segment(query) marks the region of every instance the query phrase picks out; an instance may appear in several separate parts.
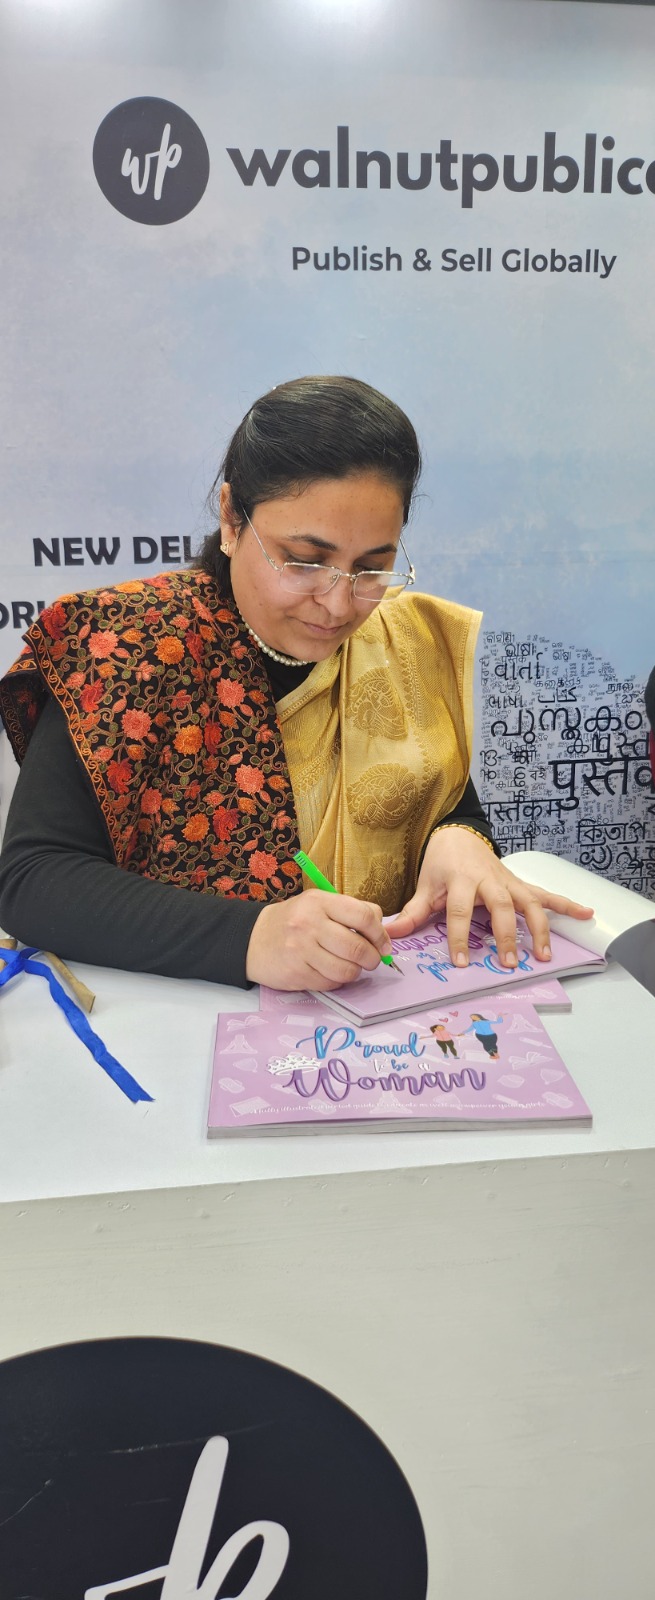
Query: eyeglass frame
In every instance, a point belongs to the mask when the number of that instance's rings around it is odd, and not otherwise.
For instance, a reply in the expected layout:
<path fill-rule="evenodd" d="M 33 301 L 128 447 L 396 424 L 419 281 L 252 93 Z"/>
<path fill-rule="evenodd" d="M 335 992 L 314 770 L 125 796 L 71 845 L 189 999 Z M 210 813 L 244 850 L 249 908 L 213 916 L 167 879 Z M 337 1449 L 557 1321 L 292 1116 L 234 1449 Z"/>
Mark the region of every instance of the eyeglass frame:
<path fill-rule="evenodd" d="M 318 591 L 306 591 L 307 594 L 330 594 L 341 578 L 347 578 L 351 586 L 351 597 L 362 604 L 377 605 L 385 596 L 381 595 L 379 600 L 358 596 L 355 592 L 355 585 L 359 577 L 381 577 L 386 576 L 404 579 L 401 590 L 414 586 L 416 579 L 416 571 L 402 540 L 402 535 L 399 535 L 399 545 L 409 565 L 409 572 L 405 574 L 383 569 L 364 569 L 360 572 L 354 573 L 345 572 L 333 566 L 322 563 L 311 563 L 291 560 L 279 565 L 267 553 L 259 535 L 247 513 L 243 509 L 243 515 L 255 537 L 268 563 L 278 574 L 281 580 L 286 568 L 314 569 L 318 572 L 335 574 L 326 589 Z M 387 588 L 400 588 L 400 584 L 387 584 Z"/>

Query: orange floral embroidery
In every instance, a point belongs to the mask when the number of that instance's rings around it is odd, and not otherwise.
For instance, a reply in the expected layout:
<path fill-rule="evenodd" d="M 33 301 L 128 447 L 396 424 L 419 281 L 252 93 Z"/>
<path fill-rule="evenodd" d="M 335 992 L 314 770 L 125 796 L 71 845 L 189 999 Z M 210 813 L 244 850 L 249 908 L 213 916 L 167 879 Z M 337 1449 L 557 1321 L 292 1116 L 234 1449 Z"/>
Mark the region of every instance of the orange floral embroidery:
<path fill-rule="evenodd" d="M 205 747 L 210 754 L 216 753 L 220 748 L 223 742 L 224 735 L 221 725 L 210 721 L 205 724 L 204 731 L 204 741 Z"/>
<path fill-rule="evenodd" d="M 80 695 L 80 705 L 85 712 L 92 712 L 96 710 L 105 692 L 105 686 L 102 680 L 97 680 L 92 684 L 88 685 L 83 688 Z"/>
<path fill-rule="evenodd" d="M 235 827 L 239 824 L 240 818 L 238 809 L 220 806 L 213 812 L 212 825 L 218 839 L 228 839 Z"/>
<path fill-rule="evenodd" d="M 218 679 L 216 686 L 217 697 L 222 705 L 229 707 L 235 707 L 241 705 L 244 699 L 245 692 L 242 684 L 235 680 L 229 679 Z"/>
<path fill-rule="evenodd" d="M 123 713 L 121 720 L 123 729 L 128 737 L 140 739 L 151 729 L 151 717 L 146 713 L 139 710 L 128 710 Z"/>
<path fill-rule="evenodd" d="M 278 864 L 275 856 L 266 852 L 260 850 L 256 850 L 251 854 L 250 865 L 250 869 L 253 877 L 264 882 L 275 873 Z"/>
<path fill-rule="evenodd" d="M 263 774 L 259 768 L 243 763 L 236 767 L 234 777 L 239 788 L 250 794 L 255 794 L 263 789 L 266 781 Z"/>
<path fill-rule="evenodd" d="M 201 636 L 194 630 L 189 630 L 185 637 L 185 646 L 196 662 L 200 662 L 203 660 L 205 648 Z"/>
<path fill-rule="evenodd" d="M 118 638 L 114 631 L 107 629 L 89 635 L 87 647 L 94 659 L 103 659 L 109 656 L 117 648 Z"/>
<path fill-rule="evenodd" d="M 181 661 L 184 655 L 184 647 L 180 639 L 173 636 L 167 635 L 157 641 L 156 650 L 156 654 L 160 661 L 167 664 L 176 664 Z"/>
<path fill-rule="evenodd" d="M 52 639 L 56 640 L 62 637 L 63 631 L 66 625 L 67 617 L 66 611 L 64 606 L 61 602 L 57 602 L 42 613 L 42 619 L 43 625 Z"/>
<path fill-rule="evenodd" d="M 203 741 L 201 729 L 196 724 L 190 724 L 181 728 L 177 733 L 174 741 L 175 749 L 183 754 L 195 754 L 201 747 Z"/>
<path fill-rule="evenodd" d="M 157 815 L 161 809 L 162 801 L 160 791 L 151 788 L 144 791 L 141 798 L 141 808 L 143 812 L 149 815 Z"/>
<path fill-rule="evenodd" d="M 185 839 L 192 841 L 196 841 L 204 839 L 209 829 L 209 821 L 203 814 L 197 813 L 188 820 L 183 830 Z"/>
<path fill-rule="evenodd" d="M 124 760 L 119 762 L 115 761 L 110 762 L 107 771 L 108 780 L 113 790 L 120 795 L 125 794 L 133 775 L 133 767 L 129 761 Z"/>

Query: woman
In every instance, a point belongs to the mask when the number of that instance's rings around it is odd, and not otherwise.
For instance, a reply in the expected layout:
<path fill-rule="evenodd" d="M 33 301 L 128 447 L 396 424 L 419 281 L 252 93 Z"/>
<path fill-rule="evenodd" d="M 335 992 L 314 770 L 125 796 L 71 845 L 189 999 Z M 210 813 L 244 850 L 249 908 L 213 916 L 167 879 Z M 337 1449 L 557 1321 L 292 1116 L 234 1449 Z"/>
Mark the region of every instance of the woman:
<path fill-rule="evenodd" d="M 206 542 L 196 569 L 64 598 L 44 612 L 27 634 L 27 649 L 2 684 L 2 715 L 22 766 L 8 821 L 0 877 L 0 919 L 19 939 L 94 963 L 244 985 L 254 981 L 285 989 L 331 989 L 375 967 L 390 947 L 389 933 L 408 934 L 434 909 L 446 906 L 452 960 L 466 966 L 468 926 L 475 902 L 487 904 L 503 964 L 516 964 L 515 906 L 526 914 L 538 956 L 548 959 L 547 907 L 584 917 L 584 909 L 521 883 L 500 864 L 469 775 L 473 655 L 479 616 L 460 607 L 411 592 L 415 577 L 402 537 L 421 465 L 412 423 L 390 400 L 354 378 L 317 377 L 283 384 L 253 404 L 229 445 L 213 495 L 220 525 Z M 302 887 L 293 857 L 300 844 L 336 885 L 337 895 Z M 386 931 L 382 913 L 396 915 Z"/>
<path fill-rule="evenodd" d="M 471 1014 L 471 1026 L 457 1037 L 463 1037 L 469 1033 L 473 1033 L 489 1057 L 494 1060 L 499 1060 L 497 1033 L 493 1029 L 504 1021 L 502 1016 L 492 1019 L 486 1018 L 479 1014 Z"/>
<path fill-rule="evenodd" d="M 455 1037 L 449 1029 L 446 1024 L 440 1023 L 431 1025 L 429 1035 L 423 1035 L 420 1037 L 428 1037 L 432 1036 L 439 1047 L 444 1057 L 450 1052 L 453 1058 L 458 1059 L 458 1053 L 455 1046 Z"/>

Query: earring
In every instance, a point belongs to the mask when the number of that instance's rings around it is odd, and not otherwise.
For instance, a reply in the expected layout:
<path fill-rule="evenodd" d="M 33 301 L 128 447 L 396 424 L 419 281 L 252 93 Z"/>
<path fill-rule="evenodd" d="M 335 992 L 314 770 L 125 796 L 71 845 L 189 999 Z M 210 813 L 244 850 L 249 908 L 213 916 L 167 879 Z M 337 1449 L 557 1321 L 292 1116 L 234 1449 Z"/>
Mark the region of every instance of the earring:
<path fill-rule="evenodd" d="M 220 547 L 221 553 L 228 555 L 230 554 L 229 547 L 225 543 L 221 543 Z"/>

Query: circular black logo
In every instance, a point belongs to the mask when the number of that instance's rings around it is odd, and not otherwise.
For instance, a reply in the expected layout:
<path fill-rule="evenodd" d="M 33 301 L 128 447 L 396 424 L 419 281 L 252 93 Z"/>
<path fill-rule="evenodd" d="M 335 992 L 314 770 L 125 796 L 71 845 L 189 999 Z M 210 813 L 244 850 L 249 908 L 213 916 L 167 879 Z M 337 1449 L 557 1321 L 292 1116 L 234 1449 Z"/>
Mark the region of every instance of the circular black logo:
<path fill-rule="evenodd" d="M 202 133 L 191 117 L 174 103 L 155 97 L 139 97 L 121 103 L 109 112 L 98 128 L 93 147 L 93 162 L 96 179 L 107 200 L 127 218 L 149 225 L 161 225 L 177 221 L 194 209 L 204 193 L 209 177 L 209 153 Z"/>
<path fill-rule="evenodd" d="M 138 1600 L 270 1600 L 365 1600 L 425 1600 L 428 1585 L 425 1542 L 417 1506 L 402 1472 L 382 1442 L 355 1414 L 321 1387 L 278 1365 L 232 1349 L 196 1342 L 147 1338 L 87 1342 L 34 1352 L 0 1364 L 0 1589 L 3 1596 L 39 1596 L 43 1600 L 107 1600 L 128 1594 Z"/>

